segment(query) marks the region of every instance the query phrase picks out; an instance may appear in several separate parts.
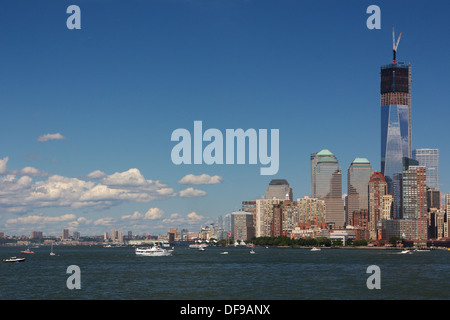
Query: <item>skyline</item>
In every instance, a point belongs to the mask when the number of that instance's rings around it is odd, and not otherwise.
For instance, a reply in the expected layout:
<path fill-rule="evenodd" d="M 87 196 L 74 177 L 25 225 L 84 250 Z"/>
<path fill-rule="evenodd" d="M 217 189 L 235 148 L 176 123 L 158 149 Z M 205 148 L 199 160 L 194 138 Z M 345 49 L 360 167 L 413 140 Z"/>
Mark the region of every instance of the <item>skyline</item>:
<path fill-rule="evenodd" d="M 0 78 L 1 101 L 4 118 L 0 131 L 0 230 L 6 234 L 29 234 L 32 230 L 58 234 L 64 227 L 90 236 L 112 228 L 157 234 L 179 226 L 195 229 L 241 207 L 241 202 L 261 197 L 272 179 L 286 179 L 293 189 L 294 199 L 310 194 L 310 155 L 328 148 L 337 158 L 343 174 L 342 193 L 347 191 L 347 169 L 355 158 L 367 158 L 375 171 L 380 171 L 380 66 L 391 63 L 391 25 L 402 34 L 396 60 L 412 64 L 412 149 L 437 148 L 440 154 L 440 183 L 442 193 L 450 193 L 450 150 L 446 147 L 449 92 L 446 88 L 446 72 L 450 72 L 450 63 L 446 59 L 450 46 L 444 39 L 450 28 L 445 22 L 450 4 L 436 1 L 426 4 L 408 1 L 367 3 L 357 1 L 312 3 L 292 1 L 277 3 L 270 1 L 174 1 L 127 2 L 77 1 L 82 15 L 81 30 L 68 30 L 66 8 L 73 3 L 64 1 L 53 4 L 30 4 L 23 1 L 7 1 L 0 16 L 3 31 L 0 40 L 3 48 L 0 61 L 4 76 Z M 260 176 L 260 165 L 174 165 L 171 160 L 171 150 L 177 144 L 169 139 L 174 129 L 185 128 L 192 132 L 194 121 L 203 121 L 203 129 L 279 129 L 280 139 L 279 172 L 272 176 Z M 381 30 L 368 30 L 366 8 L 373 3 L 381 7 Z"/>

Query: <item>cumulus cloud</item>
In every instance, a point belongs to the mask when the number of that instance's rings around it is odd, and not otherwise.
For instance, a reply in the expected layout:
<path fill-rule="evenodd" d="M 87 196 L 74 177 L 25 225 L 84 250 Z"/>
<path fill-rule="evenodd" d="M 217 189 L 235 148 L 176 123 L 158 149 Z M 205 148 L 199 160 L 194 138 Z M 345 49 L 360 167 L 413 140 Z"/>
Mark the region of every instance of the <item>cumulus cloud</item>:
<path fill-rule="evenodd" d="M 179 192 L 179 196 L 182 197 L 193 197 L 206 196 L 207 193 L 205 191 L 197 189 L 191 187 L 184 190 L 182 190 Z"/>
<path fill-rule="evenodd" d="M 163 223 L 170 225 L 197 225 L 202 223 L 205 221 L 205 217 L 196 213 L 197 212 L 192 212 L 184 216 L 184 217 L 177 213 L 172 214 L 169 218 L 163 220 Z"/>
<path fill-rule="evenodd" d="M 73 214 L 65 214 L 65 215 L 53 217 L 49 216 L 33 215 L 11 219 L 6 220 L 6 225 L 9 226 L 12 224 L 31 224 L 33 225 L 40 224 L 57 223 L 76 219 L 76 216 Z"/>
<path fill-rule="evenodd" d="M 0 174 L 5 174 L 7 170 L 7 163 L 9 159 L 10 158 L 6 157 L 2 159 L 0 159 Z"/>
<path fill-rule="evenodd" d="M 115 224 L 115 219 L 110 217 L 102 217 L 104 218 L 100 218 L 95 221 L 94 220 L 94 225 L 107 226 L 111 226 Z"/>
<path fill-rule="evenodd" d="M 111 175 L 101 174 L 101 171 L 95 171 L 89 175 L 99 178 L 103 176 L 99 181 L 92 181 L 55 175 L 48 176 L 46 180 L 34 181 L 29 175 L 38 176 L 40 172 L 28 167 L 21 170 L 21 173 L 30 173 L 21 177 L 14 174 L 8 174 L 0 177 L 0 211 L 23 213 L 39 208 L 52 207 L 61 207 L 82 208 L 91 207 L 99 209 L 107 208 L 128 201 L 145 202 L 170 198 L 176 196 L 174 190 L 167 185 L 158 181 L 148 180 L 136 168 L 123 172 L 115 173 Z M 7 159 L 2 162 L 6 164 Z"/>
<path fill-rule="evenodd" d="M 96 170 L 90 173 L 85 177 L 88 179 L 100 179 L 106 177 L 107 175 L 103 172 L 99 170 Z"/>
<path fill-rule="evenodd" d="M 59 133 L 50 134 L 49 132 L 49 134 L 45 134 L 37 138 L 37 141 L 42 142 L 44 142 L 52 140 L 63 140 L 67 138 L 65 137 Z"/>
<path fill-rule="evenodd" d="M 136 211 L 131 215 L 126 215 L 121 217 L 121 219 L 125 220 L 129 219 L 130 220 L 137 220 L 141 219 L 146 220 L 153 220 L 161 218 L 164 214 L 164 211 L 158 208 L 150 208 L 145 214 L 139 213 L 141 212 Z"/>
<path fill-rule="evenodd" d="M 222 177 L 217 175 L 213 176 L 211 176 L 207 174 L 202 174 L 197 176 L 192 174 L 188 174 L 178 181 L 178 183 L 183 184 L 191 184 L 195 185 L 204 184 L 218 184 L 223 182 L 223 178 Z"/>
<path fill-rule="evenodd" d="M 37 177 L 43 177 L 48 176 L 48 173 L 44 172 L 41 171 L 33 167 L 27 166 L 20 170 L 9 170 L 7 169 L 7 165 L 9 158 L 10 157 L 6 157 L 2 159 L 0 159 L 0 174 L 17 175 L 23 175 Z"/>

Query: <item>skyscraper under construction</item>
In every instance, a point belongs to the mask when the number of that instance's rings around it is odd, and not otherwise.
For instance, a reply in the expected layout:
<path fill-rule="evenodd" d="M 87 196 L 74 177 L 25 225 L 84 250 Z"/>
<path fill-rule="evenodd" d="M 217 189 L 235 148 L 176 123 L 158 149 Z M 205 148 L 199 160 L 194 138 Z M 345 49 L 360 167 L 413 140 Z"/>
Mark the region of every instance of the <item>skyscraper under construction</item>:
<path fill-rule="evenodd" d="M 381 172 L 385 176 L 388 183 L 389 192 L 392 192 L 393 180 L 395 175 L 402 172 L 402 162 L 404 157 L 411 158 L 411 66 L 397 61 L 396 55 L 401 33 L 396 43 L 395 40 L 395 34 L 393 28 L 393 58 L 392 63 L 381 67 L 381 84 L 380 88 L 381 98 Z"/>

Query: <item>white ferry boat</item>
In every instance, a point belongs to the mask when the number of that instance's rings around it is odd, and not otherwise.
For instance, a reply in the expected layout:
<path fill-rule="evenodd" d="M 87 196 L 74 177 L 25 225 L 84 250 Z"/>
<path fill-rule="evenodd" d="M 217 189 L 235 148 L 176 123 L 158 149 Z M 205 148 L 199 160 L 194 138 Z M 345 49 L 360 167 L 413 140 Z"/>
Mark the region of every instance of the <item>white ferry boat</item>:
<path fill-rule="evenodd" d="M 171 255 L 173 250 L 169 250 L 161 248 L 157 246 L 152 246 L 154 247 L 144 248 L 137 248 L 135 249 L 135 253 L 136 255 L 149 256 L 167 256 Z"/>
<path fill-rule="evenodd" d="M 204 243 L 192 243 L 194 244 L 190 244 L 189 247 L 191 249 L 198 249 L 207 247 L 208 245 Z"/>

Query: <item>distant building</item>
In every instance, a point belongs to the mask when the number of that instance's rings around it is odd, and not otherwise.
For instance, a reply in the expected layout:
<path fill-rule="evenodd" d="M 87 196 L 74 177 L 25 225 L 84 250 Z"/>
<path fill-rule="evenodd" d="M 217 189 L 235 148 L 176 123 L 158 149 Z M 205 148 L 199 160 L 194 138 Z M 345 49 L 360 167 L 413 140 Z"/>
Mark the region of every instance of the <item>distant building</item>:
<path fill-rule="evenodd" d="M 440 209 L 441 207 L 441 196 L 440 191 L 436 190 L 433 188 L 427 188 L 427 208 L 429 212 L 432 208 L 436 209 Z M 427 172 L 427 177 L 428 175 L 428 170 Z"/>
<path fill-rule="evenodd" d="M 427 240 L 427 203 L 426 180 L 426 167 L 422 166 L 410 166 L 408 169 L 403 171 L 402 176 L 402 196 L 403 218 L 408 219 L 416 220 L 416 229 L 410 240 Z"/>
<path fill-rule="evenodd" d="M 412 142 L 411 137 L 412 133 L 411 124 L 411 66 L 397 61 L 395 56 L 396 48 L 394 48 L 394 57 L 391 64 L 385 65 L 381 67 L 380 87 L 381 101 L 381 172 L 384 176 L 388 185 L 388 192 L 392 193 L 392 186 L 394 175 L 402 172 L 402 157 L 411 158 L 412 151 L 411 146 Z"/>
<path fill-rule="evenodd" d="M 334 154 L 327 149 L 324 149 L 319 152 L 311 154 L 311 197 L 320 199 L 325 201 L 326 207 L 326 220 L 328 224 L 334 228 L 339 228 L 344 227 L 346 222 L 345 216 L 344 201 L 342 198 L 342 182 L 341 169 L 337 159 Z"/>
<path fill-rule="evenodd" d="M 273 206 L 279 204 L 284 201 L 281 199 L 256 199 L 256 224 L 255 233 L 256 237 L 271 236 L 272 232 L 273 214 Z"/>
<path fill-rule="evenodd" d="M 265 199 L 283 199 L 281 200 L 288 199 L 292 201 L 293 201 L 293 193 L 292 189 L 286 179 L 273 179 L 269 184 L 267 188 L 266 187 Z"/>
<path fill-rule="evenodd" d="M 250 201 L 242 201 L 242 206 L 241 210 L 252 214 L 253 218 L 254 227 L 256 227 L 256 200 L 252 200 Z"/>
<path fill-rule="evenodd" d="M 419 166 L 425 166 L 427 175 L 426 185 L 431 188 L 434 188 L 435 190 L 439 190 L 439 149 L 417 149 L 413 151 L 413 158 L 418 161 Z"/>
<path fill-rule="evenodd" d="M 70 239 L 69 233 L 69 229 L 63 229 L 62 234 L 62 240 L 66 240 Z"/>
<path fill-rule="evenodd" d="M 368 184 L 371 176 L 373 172 L 372 167 L 369 161 L 365 158 L 355 158 L 348 169 L 347 198 L 346 210 L 347 214 L 347 222 L 348 224 L 351 217 L 351 213 L 364 209 L 368 209 Z"/>
<path fill-rule="evenodd" d="M 240 240 L 247 241 L 253 238 L 255 234 L 253 224 L 253 216 L 251 213 L 243 211 L 237 211 L 232 213 L 232 220 L 231 218 L 232 224 L 232 240 Z"/>
<path fill-rule="evenodd" d="M 307 224 L 317 220 L 317 223 L 326 223 L 326 206 L 325 201 L 315 198 L 310 198 L 306 195 L 305 197 L 297 199 L 298 219 L 297 224 L 300 223 Z"/>
<path fill-rule="evenodd" d="M 383 211 L 383 197 L 387 194 L 387 190 L 388 186 L 386 180 L 384 176 L 381 172 L 374 172 L 370 178 L 368 186 L 369 194 L 369 226 L 370 238 L 373 240 L 379 240 L 381 237 L 381 223 Z"/>
<path fill-rule="evenodd" d="M 34 239 L 42 239 L 43 237 L 43 233 L 40 231 L 32 231 L 31 234 L 31 238 Z"/>

